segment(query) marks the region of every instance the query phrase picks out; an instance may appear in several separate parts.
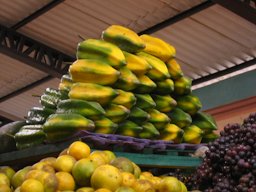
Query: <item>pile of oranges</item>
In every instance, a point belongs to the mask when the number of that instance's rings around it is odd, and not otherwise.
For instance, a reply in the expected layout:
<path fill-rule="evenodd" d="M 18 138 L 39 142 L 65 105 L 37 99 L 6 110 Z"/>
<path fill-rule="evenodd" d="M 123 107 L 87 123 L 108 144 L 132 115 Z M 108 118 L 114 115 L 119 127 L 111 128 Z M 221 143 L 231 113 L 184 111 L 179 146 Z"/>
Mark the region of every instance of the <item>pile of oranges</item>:
<path fill-rule="evenodd" d="M 56 157 L 48 157 L 30 166 L 25 167 L 16 172 L 11 167 L 0 167 L 0 192 L 82 192 L 188 192 L 184 184 L 174 177 L 167 176 L 163 177 L 154 176 L 151 172 L 145 171 L 143 172 L 135 163 L 124 157 L 118 157 L 111 151 L 107 150 L 99 151 L 100 150 L 91 151 L 90 147 L 85 143 L 81 141 L 76 141 L 71 144 Z"/>

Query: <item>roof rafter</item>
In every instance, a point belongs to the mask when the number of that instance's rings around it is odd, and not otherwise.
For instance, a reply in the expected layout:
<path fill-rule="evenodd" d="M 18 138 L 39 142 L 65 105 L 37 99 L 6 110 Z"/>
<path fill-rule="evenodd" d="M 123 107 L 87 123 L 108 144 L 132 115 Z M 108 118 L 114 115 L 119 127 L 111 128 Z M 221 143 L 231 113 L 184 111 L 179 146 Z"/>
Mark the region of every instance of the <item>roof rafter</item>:
<path fill-rule="evenodd" d="M 178 14 L 174 16 L 169 18 L 166 20 L 151 27 L 147 29 L 140 32 L 139 31 L 139 35 L 144 34 L 151 34 L 160 30 L 177 22 L 188 17 L 201 11 L 215 4 L 214 2 L 210 1 L 206 1 L 189 9 Z"/>
<path fill-rule="evenodd" d="M 51 76 L 59 78 L 68 71 L 69 64 L 66 64 L 75 60 L 74 58 L 59 51 L 30 38 L 4 26 L 0 25 L 0 52 L 1 52 L 26 64 L 36 68 L 45 72 L 51 75 Z"/>

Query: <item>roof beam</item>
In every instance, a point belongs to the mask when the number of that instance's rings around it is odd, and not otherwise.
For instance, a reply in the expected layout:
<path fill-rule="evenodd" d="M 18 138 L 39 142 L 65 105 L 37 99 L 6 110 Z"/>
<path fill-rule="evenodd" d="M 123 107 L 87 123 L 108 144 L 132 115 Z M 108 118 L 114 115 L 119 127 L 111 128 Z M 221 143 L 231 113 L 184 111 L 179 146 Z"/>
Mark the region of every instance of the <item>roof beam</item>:
<path fill-rule="evenodd" d="M 228 68 L 224 70 L 222 70 L 212 74 L 210 74 L 206 76 L 193 80 L 192 84 L 195 85 L 218 78 L 225 75 L 241 70 L 249 67 L 252 66 L 256 65 L 256 58 L 253 59 L 248 61 L 247 61 L 238 65 L 236 65 L 232 67 Z"/>
<path fill-rule="evenodd" d="M 0 26 L 0 52 L 5 54 L 26 64 L 43 71 L 51 76 L 59 78 L 68 71 L 69 65 L 68 63 L 72 62 L 76 59 L 59 51 L 37 41 L 19 33 L 14 30 L 1 25 Z"/>
<path fill-rule="evenodd" d="M 256 24 L 256 4 L 255 0 L 250 0 L 246 1 L 242 0 L 211 0 L 214 2 L 220 5 L 233 12 L 247 20 L 255 24 Z M 255 7 L 251 6 L 251 4 L 254 4 Z"/>
<path fill-rule="evenodd" d="M 42 15 L 43 14 L 56 6 L 61 3 L 65 1 L 63 0 L 54 0 L 52 1 L 36 11 L 30 15 L 21 20 L 11 27 L 12 29 L 16 30 L 30 22 L 36 18 Z"/>
<path fill-rule="evenodd" d="M 139 35 L 146 34 L 151 34 L 158 31 L 175 23 L 190 16 L 199 12 L 215 4 L 214 2 L 210 1 L 206 1 L 202 3 L 189 9 L 178 14 L 172 17 L 147 29 L 140 32 L 139 31 Z"/>

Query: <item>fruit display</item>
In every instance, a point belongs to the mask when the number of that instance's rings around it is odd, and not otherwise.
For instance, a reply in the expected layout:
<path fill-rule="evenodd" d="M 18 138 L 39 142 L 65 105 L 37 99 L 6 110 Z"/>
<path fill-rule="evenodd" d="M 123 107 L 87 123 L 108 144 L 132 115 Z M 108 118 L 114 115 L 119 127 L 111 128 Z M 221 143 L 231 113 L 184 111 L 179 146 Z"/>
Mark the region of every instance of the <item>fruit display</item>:
<path fill-rule="evenodd" d="M 71 137 L 81 130 L 104 134 L 115 134 L 143 139 L 162 140 L 178 143 L 199 144 L 203 141 L 207 142 L 218 135 L 213 132 L 217 129 L 215 121 L 210 115 L 200 111 L 202 104 L 197 96 L 192 93 L 191 86 L 192 80 L 183 73 L 181 67 L 175 58 L 176 52 L 174 47 L 159 38 L 144 34 L 140 36 L 133 31 L 125 27 L 117 25 L 111 25 L 102 32 L 101 39 L 85 39 L 77 45 L 76 60 L 69 67 L 68 74 L 64 74 L 60 81 L 58 89 L 46 88 L 39 101 L 42 107 L 31 107 L 25 119 L 27 123 L 14 133 L 10 133 L 17 142 L 17 150 L 47 142 L 53 143 L 61 141 Z M 34 138 L 37 142 L 31 142 Z"/>
<path fill-rule="evenodd" d="M 144 171 L 136 164 L 128 158 L 114 155 L 116 154 L 109 150 L 93 150 L 85 143 L 81 141 L 75 141 L 69 145 L 69 146 L 56 156 L 46 157 L 35 163 L 22 168 L 18 170 L 14 170 L 9 166 L 0 166 L 0 191 L 9 192 L 59 192 L 63 191 L 70 192 L 149 192 L 187 192 L 187 189 L 184 183 L 172 176 L 158 176 L 154 175 L 149 171 Z"/>
<path fill-rule="evenodd" d="M 206 192 L 221 192 L 225 191 L 232 192 L 255 192 L 256 190 L 256 118 L 256 113 L 252 113 L 240 124 L 227 124 L 224 128 L 224 130 L 220 132 L 221 137 L 214 141 L 209 143 L 209 151 L 207 151 L 202 163 L 188 181 L 187 184 L 189 188 L 202 190 Z"/>

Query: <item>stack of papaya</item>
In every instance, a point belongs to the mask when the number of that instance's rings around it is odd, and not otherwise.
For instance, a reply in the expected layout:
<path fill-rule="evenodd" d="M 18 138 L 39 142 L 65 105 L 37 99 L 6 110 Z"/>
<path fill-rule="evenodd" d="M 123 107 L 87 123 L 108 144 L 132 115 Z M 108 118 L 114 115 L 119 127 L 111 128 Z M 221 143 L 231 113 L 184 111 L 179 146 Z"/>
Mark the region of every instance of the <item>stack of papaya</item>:
<path fill-rule="evenodd" d="M 33 107 L 28 113 L 25 124 L 13 136 L 19 150 L 44 141 L 57 142 L 76 134 L 80 130 L 85 130 L 103 134 L 117 134 L 145 139 L 164 140 L 176 143 L 187 143 L 196 144 L 213 140 L 219 136 L 213 132 L 217 129 L 215 121 L 211 116 L 201 111 L 202 105 L 199 98 L 193 94 L 191 89 L 192 79 L 185 75 L 175 57 L 176 51 L 174 47 L 161 39 L 147 34 L 139 35 L 130 29 L 117 25 L 111 25 L 102 32 L 101 39 L 85 39 L 77 45 L 76 60 L 69 67 L 68 74 L 63 75 L 60 81 L 58 89 L 47 88 L 40 98 L 41 107 Z M 38 141 L 33 143 L 32 139 Z"/>

